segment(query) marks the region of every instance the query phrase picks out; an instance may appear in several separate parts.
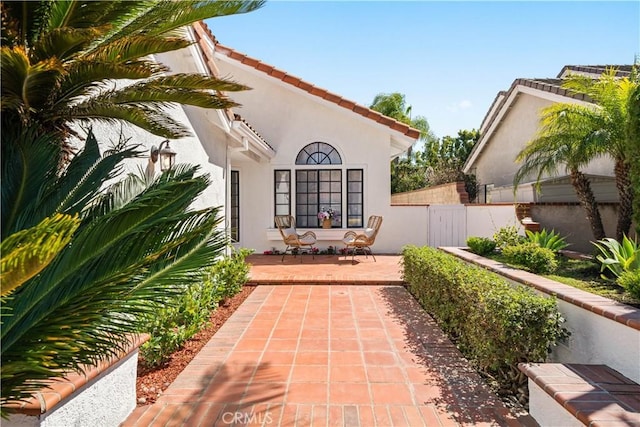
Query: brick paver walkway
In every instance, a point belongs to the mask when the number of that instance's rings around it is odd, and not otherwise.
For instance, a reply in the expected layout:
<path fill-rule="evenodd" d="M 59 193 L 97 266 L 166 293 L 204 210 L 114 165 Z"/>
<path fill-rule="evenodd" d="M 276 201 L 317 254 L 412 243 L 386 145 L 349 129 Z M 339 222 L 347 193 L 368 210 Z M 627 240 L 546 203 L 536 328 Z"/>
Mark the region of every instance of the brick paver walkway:
<path fill-rule="evenodd" d="M 237 425 L 266 426 L 404 426 L 509 426 L 530 425 L 530 420 L 516 420 L 496 397 L 490 392 L 453 345 L 402 286 L 310 285 L 260 285 L 248 298 L 154 405 L 138 407 L 123 426 L 214 426 Z M 320 260 L 305 269 L 309 275 L 329 270 Z M 399 275 L 396 257 L 394 268 L 397 279 Z M 376 264 L 365 260 L 371 270 Z"/>
<path fill-rule="evenodd" d="M 400 261 L 401 257 L 396 255 L 376 255 L 376 262 L 369 256 L 357 255 L 353 264 L 351 256 L 323 255 L 315 255 L 314 259 L 309 255 L 296 256 L 286 255 L 283 262 L 281 256 L 275 255 L 252 255 L 247 259 L 252 265 L 250 283 L 255 284 L 351 284 L 380 285 L 402 285 Z"/>

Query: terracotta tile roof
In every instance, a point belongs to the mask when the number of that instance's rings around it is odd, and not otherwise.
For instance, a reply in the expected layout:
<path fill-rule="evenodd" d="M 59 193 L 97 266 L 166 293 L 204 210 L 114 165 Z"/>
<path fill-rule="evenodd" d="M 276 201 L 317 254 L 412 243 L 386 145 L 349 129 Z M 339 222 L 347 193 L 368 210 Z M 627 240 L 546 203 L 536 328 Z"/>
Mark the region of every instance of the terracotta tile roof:
<path fill-rule="evenodd" d="M 616 77 L 629 77 L 631 73 L 633 65 L 565 65 L 557 76 L 557 77 L 561 77 L 566 71 L 583 72 L 583 73 L 600 74 L 604 73 L 608 69 L 612 68 L 616 69 Z"/>
<path fill-rule="evenodd" d="M 354 112 L 390 128 L 414 139 L 419 139 L 420 131 L 368 108 L 326 90 L 313 85 L 284 71 L 236 51 L 217 42 L 212 33 L 205 23 L 201 21 L 192 25 L 198 37 L 198 42 L 205 56 L 207 64 L 212 73 L 216 69 L 213 64 L 213 53 L 207 41 L 215 43 L 215 51 L 246 65 L 252 67 L 286 83 Z"/>
<path fill-rule="evenodd" d="M 270 148 L 275 151 L 273 147 L 250 125 L 248 121 L 247 121 L 240 115 L 236 113 L 234 113 L 234 120 L 237 121 L 243 122 L 254 134 L 257 137 L 265 144 Z"/>

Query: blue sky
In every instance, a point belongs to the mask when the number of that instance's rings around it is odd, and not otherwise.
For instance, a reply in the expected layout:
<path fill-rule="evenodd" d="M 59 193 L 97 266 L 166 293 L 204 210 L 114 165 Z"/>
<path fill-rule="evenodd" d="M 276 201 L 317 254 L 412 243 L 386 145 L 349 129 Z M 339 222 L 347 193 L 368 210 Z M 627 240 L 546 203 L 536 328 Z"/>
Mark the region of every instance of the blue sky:
<path fill-rule="evenodd" d="M 521 77 L 536 78 L 555 77 L 566 64 L 632 64 L 635 55 L 640 55 L 640 1 L 606 2 L 584 1 L 553 2 L 415 1 L 347 1 L 339 2 L 317 1 L 269 1 L 259 10 L 247 14 L 210 19 L 206 22 L 221 43 L 368 107 L 378 93 L 404 93 L 414 115 L 425 116 L 436 136 L 455 135 L 459 129 L 477 129 L 499 90 L 507 90 L 515 78 Z"/>

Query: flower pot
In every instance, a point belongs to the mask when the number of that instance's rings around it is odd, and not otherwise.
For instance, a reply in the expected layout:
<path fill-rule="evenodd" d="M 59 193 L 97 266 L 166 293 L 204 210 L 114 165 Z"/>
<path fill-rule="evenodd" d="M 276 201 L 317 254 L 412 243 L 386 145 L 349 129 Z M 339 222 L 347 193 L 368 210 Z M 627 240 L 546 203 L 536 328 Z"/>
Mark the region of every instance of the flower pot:
<path fill-rule="evenodd" d="M 327 229 L 331 228 L 332 224 L 332 220 L 328 218 L 326 218 L 322 220 L 322 228 Z"/>

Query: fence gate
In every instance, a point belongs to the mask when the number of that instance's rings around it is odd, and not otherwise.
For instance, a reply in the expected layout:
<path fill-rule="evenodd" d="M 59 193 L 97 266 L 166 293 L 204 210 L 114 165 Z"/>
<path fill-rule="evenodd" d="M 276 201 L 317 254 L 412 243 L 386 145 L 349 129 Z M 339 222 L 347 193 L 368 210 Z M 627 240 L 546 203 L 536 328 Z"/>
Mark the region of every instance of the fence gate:
<path fill-rule="evenodd" d="M 428 209 L 428 226 L 429 240 L 428 245 L 432 247 L 447 246 L 466 246 L 466 207 L 461 204 L 459 205 L 430 205 Z"/>

